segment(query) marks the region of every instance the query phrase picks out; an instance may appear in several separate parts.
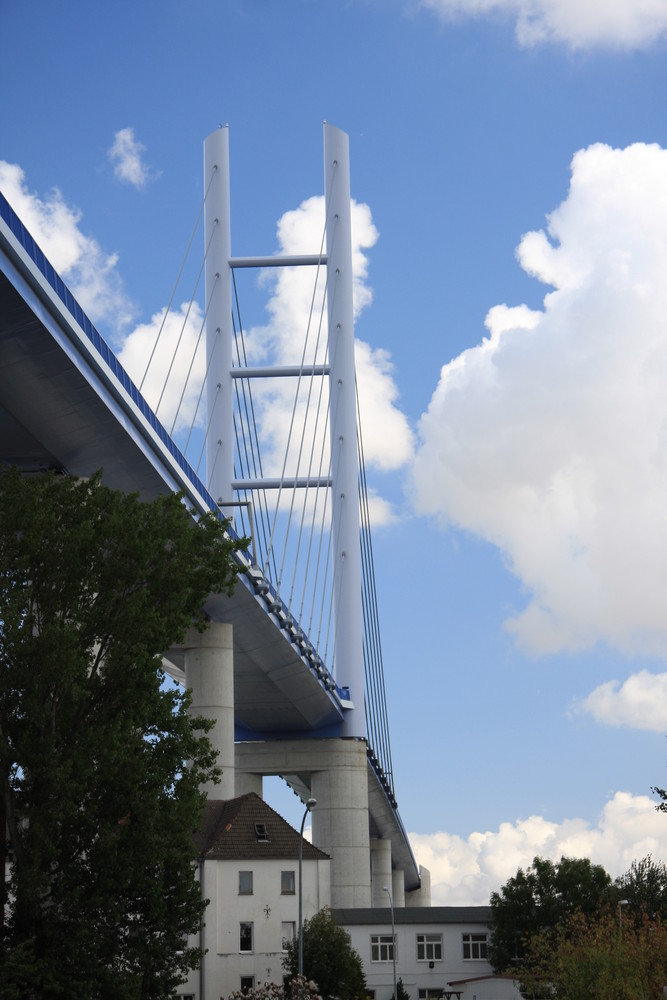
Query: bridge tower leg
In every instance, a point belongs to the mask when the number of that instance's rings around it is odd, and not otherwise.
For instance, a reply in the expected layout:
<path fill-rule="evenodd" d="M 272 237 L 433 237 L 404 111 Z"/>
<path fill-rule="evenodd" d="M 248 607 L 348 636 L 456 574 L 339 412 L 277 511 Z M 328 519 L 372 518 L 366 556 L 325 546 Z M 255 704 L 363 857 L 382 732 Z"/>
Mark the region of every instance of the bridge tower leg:
<path fill-rule="evenodd" d="M 205 286 L 207 381 L 206 487 L 217 502 L 231 500 L 234 463 L 232 359 L 233 354 L 231 248 L 228 128 L 219 128 L 204 141 L 204 192 Z M 191 713 L 213 719 L 215 723 L 209 737 L 218 754 L 218 765 L 223 769 L 221 784 L 203 786 L 210 799 L 226 799 L 235 797 L 233 627 L 229 624 L 213 623 L 203 634 L 192 628 L 187 634 L 184 646 L 186 686 L 192 689 L 193 699 Z M 226 516 L 233 517 L 233 507 L 222 510 Z"/>
<path fill-rule="evenodd" d="M 330 369 L 330 437 L 332 480 L 332 525 L 334 580 L 335 675 L 337 683 L 350 686 L 355 708 L 346 713 L 342 735 L 362 739 L 366 738 L 364 699 L 363 638 L 357 435 L 353 292 L 349 150 L 348 135 L 333 126 L 324 124 L 325 191 L 327 267 L 328 345 Z"/>
<path fill-rule="evenodd" d="M 206 463 L 206 487 L 216 501 L 232 500 L 232 483 L 234 472 L 233 389 L 231 374 L 233 353 L 231 247 L 229 161 L 229 143 L 228 128 L 219 128 L 204 141 L 204 185 L 205 195 L 204 218 L 205 259 L 206 356 L 208 365 L 206 389 L 207 406 Z M 233 508 L 223 509 L 224 514 L 233 518 Z"/>

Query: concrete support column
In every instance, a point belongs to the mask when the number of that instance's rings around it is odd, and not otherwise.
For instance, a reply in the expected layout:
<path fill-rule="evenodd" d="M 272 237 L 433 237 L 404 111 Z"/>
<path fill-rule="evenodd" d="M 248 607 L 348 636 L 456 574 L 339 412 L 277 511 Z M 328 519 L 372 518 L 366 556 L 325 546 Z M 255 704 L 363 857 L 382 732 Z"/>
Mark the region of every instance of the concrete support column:
<path fill-rule="evenodd" d="M 296 776 L 304 783 L 303 800 L 311 795 L 318 801 L 312 812 L 313 843 L 331 857 L 331 906 L 335 908 L 366 908 L 371 906 L 371 887 L 368 770 L 365 740 L 340 738 L 245 742 L 236 745 L 237 770 L 252 774 Z"/>
<path fill-rule="evenodd" d="M 405 902 L 407 907 L 424 906 L 431 907 L 431 876 L 430 871 L 422 866 L 419 866 L 420 884 L 420 888 L 409 892 L 406 896 Z"/>
<path fill-rule="evenodd" d="M 371 877 L 372 899 L 371 906 L 376 907 L 389 906 L 388 894 L 383 890 L 386 885 L 391 891 L 393 896 L 391 862 L 391 841 L 374 838 L 370 840 L 371 863 Z"/>
<path fill-rule="evenodd" d="M 318 802 L 312 813 L 313 843 L 331 856 L 331 905 L 335 908 L 350 908 L 369 907 L 371 903 L 370 852 L 366 747 L 364 742 L 353 740 L 331 741 L 329 753 L 331 766 L 324 770 L 313 771 L 311 779 L 311 793 Z"/>
<path fill-rule="evenodd" d="M 236 769 L 235 774 L 235 781 L 236 797 L 253 792 L 263 799 L 263 778 L 262 774 L 244 773 Z"/>
<path fill-rule="evenodd" d="M 395 909 L 405 907 L 405 878 L 403 870 L 395 869 L 397 870 L 392 871 L 392 889 L 394 905 Z"/>
<path fill-rule="evenodd" d="M 188 630 L 184 643 L 186 686 L 192 690 L 191 716 L 201 715 L 214 721 L 214 726 L 208 736 L 218 754 L 217 764 L 222 768 L 222 781 L 218 786 L 209 781 L 203 787 L 209 798 L 218 799 L 234 798 L 235 794 L 234 706 L 233 629 L 230 624 L 212 623 L 202 634 L 195 628 Z"/>

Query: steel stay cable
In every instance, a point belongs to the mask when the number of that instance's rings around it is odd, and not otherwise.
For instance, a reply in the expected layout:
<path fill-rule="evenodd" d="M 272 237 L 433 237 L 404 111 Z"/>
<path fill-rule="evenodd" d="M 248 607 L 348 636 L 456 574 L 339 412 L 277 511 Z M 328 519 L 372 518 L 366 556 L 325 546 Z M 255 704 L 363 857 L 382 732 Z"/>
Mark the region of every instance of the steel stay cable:
<path fill-rule="evenodd" d="M 244 424 L 243 431 L 244 449 L 247 457 L 247 438 L 249 437 L 252 463 L 247 462 L 248 472 L 252 471 L 254 478 L 263 478 L 263 472 L 252 390 L 249 379 L 235 380 L 235 384 L 241 380 L 241 389 L 248 432 L 246 436 Z M 241 317 L 238 291 L 234 269 L 232 269 L 232 280 L 239 326 L 238 332 L 234 328 L 237 359 L 240 367 L 247 367 L 247 357 L 245 345 L 244 329 Z M 269 522 L 269 515 L 267 494 L 265 488 L 257 491 L 259 495 L 260 522 L 264 544 L 264 550 L 261 554 L 260 563 L 264 561 L 264 554 L 268 551 L 267 540 L 267 522 Z M 275 558 L 273 558 L 274 581 L 277 577 Z M 239 417 L 241 420 L 241 408 L 239 404 Z M 236 391 L 237 401 L 239 397 L 238 387 Z"/>
<path fill-rule="evenodd" d="M 177 342 L 162 389 L 155 411 L 157 416 L 175 360 L 187 323 L 201 277 L 205 265 L 208 252 L 215 230 L 215 226 L 205 251 L 195 285 L 188 306 Z"/>
<path fill-rule="evenodd" d="M 173 436 L 174 430 L 183 401 L 186 389 L 189 382 L 195 360 L 210 308 L 213 297 L 213 293 L 217 284 L 217 277 L 216 277 L 202 321 L 194 350 L 191 359 L 187 374 L 174 419 L 170 432 L 170 436 Z"/>
<path fill-rule="evenodd" d="M 210 410 L 203 441 L 196 469 L 197 474 L 199 474 L 199 470 L 201 463 L 208 438 L 208 436 L 212 419 L 215 409 L 215 401 Z M 216 386 L 216 400 L 221 387 L 219 383 Z"/>
<path fill-rule="evenodd" d="M 393 769 L 389 736 L 388 714 L 387 709 L 380 630 L 377 603 L 377 593 L 368 501 L 365 459 L 358 388 L 356 387 L 357 420 L 358 428 L 358 443 L 360 458 L 361 481 L 365 508 L 365 518 L 367 525 L 363 547 L 369 567 L 369 579 L 365 582 L 371 597 L 374 643 L 376 651 L 376 680 L 379 686 L 380 703 L 379 710 L 379 721 L 382 725 L 382 742 L 386 749 L 388 770 L 385 766 L 385 772 L 391 775 L 391 782 L 393 791 Z"/>
<path fill-rule="evenodd" d="M 276 525 L 285 478 L 285 474 L 296 410 L 297 403 L 304 364 L 307 339 L 312 314 L 316 284 L 321 264 L 318 261 L 317 270 L 311 303 L 306 338 L 300 366 L 301 370 L 298 379 L 293 410 L 289 428 L 285 453 L 280 479 L 280 485 L 278 489 L 269 544 L 270 551 L 272 551 Z M 325 220 L 320 251 L 321 258 L 326 234 L 327 221 L 325 212 Z M 282 572 L 282 564 L 277 586 L 279 590 Z M 285 546 L 283 552 L 283 564 L 284 562 Z M 266 566 L 264 572 L 266 573 Z"/>
<path fill-rule="evenodd" d="M 314 308 L 320 269 L 320 265 L 318 262 L 313 288 L 298 378 L 293 409 L 285 455 L 285 464 L 283 468 L 283 479 L 290 447 L 292 431 L 303 377 L 303 373 Z M 293 511 L 296 499 L 296 490 L 293 490 L 291 498 L 285 534 L 285 538 L 278 581 L 278 590 L 281 586 Z M 296 468 L 296 475 L 299 476 L 301 459 L 304 443 L 314 376 L 312 373 L 309 378 L 305 414 L 298 454 Z M 326 234 L 326 217 L 320 247 L 320 259 L 323 253 Z M 321 332 L 321 324 L 320 324 L 313 361 L 317 361 L 317 349 Z M 327 283 L 325 280 L 325 296 L 326 294 Z"/>
<path fill-rule="evenodd" d="M 159 341 L 177 289 L 197 230 L 200 222 L 202 213 L 215 172 L 218 168 L 214 164 L 214 169 L 206 189 L 189 243 L 178 274 L 173 290 L 154 344 L 139 386 L 139 393 L 141 391 L 149 369 Z"/>
<path fill-rule="evenodd" d="M 313 625 L 314 612 L 319 580 L 319 572 L 323 540 L 327 534 L 325 528 L 330 490 L 326 489 L 324 493 L 324 502 L 322 514 L 322 521 L 319 533 L 318 551 L 315 570 L 315 577 L 313 587 L 308 629 L 310 635 Z M 324 579 L 322 586 L 323 593 L 326 588 L 326 567 Z M 328 471 L 331 472 L 331 457 L 329 453 Z M 328 535 L 330 545 L 331 537 L 330 529 Z M 303 602 L 305 603 L 305 592 L 304 590 Z M 303 607 L 300 613 L 300 619 L 302 616 Z"/>
<path fill-rule="evenodd" d="M 335 604 L 336 595 L 341 593 L 342 581 L 342 569 L 334 562 L 332 569 L 332 590 L 329 612 L 325 648 L 325 656 L 328 652 L 329 640 L 332 612 Z M 334 536 L 339 525 L 336 525 L 336 530 L 334 530 L 334 523 L 332 520 L 329 549 L 331 550 Z M 342 516 L 342 504 L 346 498 L 339 498 L 340 501 L 337 508 L 339 523 Z M 332 662 L 335 666 L 336 637 L 334 633 L 334 646 L 332 652 Z M 341 457 L 341 446 L 338 447 L 336 459 L 336 466 L 340 463 Z M 332 515 L 336 511 L 332 501 Z"/>
<path fill-rule="evenodd" d="M 234 426 L 237 437 L 237 452 L 243 469 L 243 457 L 245 457 L 245 468 L 249 478 L 252 471 L 256 478 L 257 466 L 255 451 L 255 445 L 262 469 L 255 423 L 249 419 L 246 385 L 247 380 L 234 379 L 234 384 L 238 415 L 234 414 Z M 258 564 L 262 564 L 267 545 L 266 532 L 266 523 L 268 519 L 268 508 L 265 490 L 259 490 L 259 525 L 255 526 Z M 241 356 L 240 343 L 245 357 L 245 345 L 238 298 L 236 296 L 236 305 L 239 322 L 239 329 L 234 325 L 236 356 L 240 366 Z M 253 490 L 243 490 L 244 497 L 254 505 Z M 241 439 L 243 443 L 243 451 L 238 440 L 237 423 L 241 425 Z M 252 397 L 249 384 L 247 391 L 252 406 Z M 259 526 L 261 537 L 256 534 Z M 250 446 L 250 457 L 248 453 L 248 442 Z M 243 400 L 243 406 L 241 406 L 241 395 Z M 242 416 L 245 411 L 245 422 Z"/>
<path fill-rule="evenodd" d="M 186 442 L 184 452 L 187 452 L 191 436 L 193 432 L 197 416 L 206 384 L 218 338 L 221 332 L 219 327 L 215 330 L 215 335 L 211 349 L 207 358 L 205 370 L 192 421 Z M 215 276 L 214 289 L 217 282 L 219 276 Z M 206 434 L 204 440 L 206 440 Z"/>
<path fill-rule="evenodd" d="M 322 490 L 318 488 L 316 492 L 315 502 L 313 506 L 312 513 L 310 531 L 310 538 L 304 574 L 304 583 L 301 604 L 299 614 L 299 620 L 302 616 L 306 597 L 306 590 L 309 573 L 312 548 L 312 541 L 314 536 L 318 505 Z M 327 441 L 326 433 L 323 433 L 318 470 L 318 478 L 323 479 L 322 471 L 324 464 L 324 458 Z M 319 552 L 321 549 L 321 540 L 324 529 L 324 521 L 319 533 L 320 539 L 318 551 L 318 560 L 316 564 L 315 581 L 314 586 L 317 586 L 319 563 Z M 327 398 L 325 417 L 325 422 L 327 425 L 330 411 L 328 393 Z M 325 509 L 329 491 L 329 487 L 324 487 L 325 505 Z"/>
<path fill-rule="evenodd" d="M 317 376 L 319 380 L 319 390 L 316 408 L 316 417 L 311 439 L 311 445 L 307 476 L 308 482 L 303 492 L 303 498 L 300 524 L 299 529 L 297 547 L 294 559 L 294 568 L 288 605 L 291 608 L 293 598 L 305 519 L 309 492 L 311 488 L 310 484 L 313 468 L 313 461 L 322 406 L 322 400 L 324 388 L 324 376 Z M 313 364 L 317 359 L 319 345 L 323 324 L 324 310 L 326 306 L 326 281 L 325 283 L 315 348 L 313 354 Z M 310 386 L 307 405 L 307 415 L 310 408 L 311 391 L 315 375 L 310 376 Z M 317 496 L 321 487 L 317 485 L 316 492 Z M 304 438 L 305 436 L 306 421 L 304 421 Z M 297 476 L 300 468 L 297 464 Z"/>

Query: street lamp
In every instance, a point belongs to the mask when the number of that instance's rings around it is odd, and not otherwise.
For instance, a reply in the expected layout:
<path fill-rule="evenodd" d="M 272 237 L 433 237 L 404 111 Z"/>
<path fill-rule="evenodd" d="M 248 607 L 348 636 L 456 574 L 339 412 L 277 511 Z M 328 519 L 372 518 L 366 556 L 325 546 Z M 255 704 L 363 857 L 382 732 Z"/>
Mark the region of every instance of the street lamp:
<path fill-rule="evenodd" d="M 629 900 L 625 899 L 620 900 L 618 905 L 619 913 L 619 935 L 622 935 L 622 907 L 629 905 Z"/>
<path fill-rule="evenodd" d="M 398 1000 L 397 993 L 396 966 L 396 944 L 394 918 L 394 912 L 393 901 L 391 892 L 387 886 L 383 886 L 383 890 L 388 894 L 391 912 L 392 940 L 392 954 L 393 976 L 393 1000 Z"/>
<path fill-rule="evenodd" d="M 298 864 L 298 881 L 299 885 L 298 890 L 298 972 L 299 976 L 303 976 L 303 927 L 302 910 L 303 904 L 302 881 L 303 839 L 303 834 L 306 818 L 310 810 L 317 804 L 317 800 L 313 798 L 309 798 L 306 803 L 306 806 L 302 820 L 300 830 Z"/>

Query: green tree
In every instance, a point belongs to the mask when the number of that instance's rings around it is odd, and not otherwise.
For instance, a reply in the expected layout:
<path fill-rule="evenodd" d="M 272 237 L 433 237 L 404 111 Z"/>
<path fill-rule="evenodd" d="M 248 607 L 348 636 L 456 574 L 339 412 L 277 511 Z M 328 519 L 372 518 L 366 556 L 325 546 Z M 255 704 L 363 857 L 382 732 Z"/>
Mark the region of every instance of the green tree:
<path fill-rule="evenodd" d="M 397 997 L 396 1000 L 410 1000 L 410 996 L 403 982 L 402 978 L 398 978 L 396 985 L 396 993 Z M 394 1000 L 394 995 L 392 992 L 392 1000 Z"/>
<path fill-rule="evenodd" d="M 630 869 L 615 882 L 619 897 L 628 901 L 628 916 L 640 922 L 644 914 L 652 920 L 659 916 L 667 923 L 667 866 L 662 862 L 654 862 L 651 855 L 638 861 L 633 861 Z"/>
<path fill-rule="evenodd" d="M 603 903 L 616 898 L 611 878 L 602 866 L 592 864 L 589 859 L 574 859 L 564 857 L 557 863 L 536 856 L 525 872 L 521 869 L 502 886 L 501 891 L 491 894 L 492 930 L 489 959 L 495 970 L 499 972 L 522 966 L 528 936 L 543 928 L 554 928 L 577 909 L 589 914 L 597 912 Z"/>
<path fill-rule="evenodd" d="M 184 946 L 185 936 L 198 930 L 203 906 L 194 876 L 195 861 L 192 834 L 201 817 L 200 783 L 218 774 L 205 720 L 188 717 L 188 696 L 164 685 L 160 654 L 181 639 L 190 624 L 205 628 L 203 602 L 210 592 L 230 592 L 235 578 L 232 543 L 216 515 L 194 518 L 177 495 L 167 495 L 149 504 L 103 487 L 99 473 L 86 482 L 59 475 L 23 478 L 13 469 L 0 472 L 0 798 L 8 832 L 5 848 L 9 874 L 0 947 L 0 995 L 6 1000 L 22 998 L 94 1000 L 167 997 L 199 959 L 198 951 Z"/>
<path fill-rule="evenodd" d="M 545 929 L 531 938 L 527 946 L 526 967 L 521 974 L 521 988 L 526 997 L 547 997 L 551 1000 L 617 1000 L 656 1000 L 663 997 L 663 986 L 667 978 L 667 928 L 660 920 L 652 921 L 645 915 L 638 923 L 624 923 L 621 928 L 614 907 L 608 906 L 592 916 L 577 911 L 561 923 L 557 929 Z"/>
<path fill-rule="evenodd" d="M 316 983 L 323 1000 L 336 1000 L 340 998 L 347 1000 L 361 1000 L 366 997 L 366 985 L 361 958 L 352 946 L 349 934 L 336 923 L 329 909 L 325 907 L 303 925 L 303 968 L 305 976 Z M 283 964 L 290 978 L 297 976 L 299 951 L 298 936 L 290 942 Z"/>
<path fill-rule="evenodd" d="M 659 797 L 661 801 L 656 805 L 656 809 L 659 811 L 667 812 L 667 790 L 657 787 L 652 787 L 652 791 Z"/>

